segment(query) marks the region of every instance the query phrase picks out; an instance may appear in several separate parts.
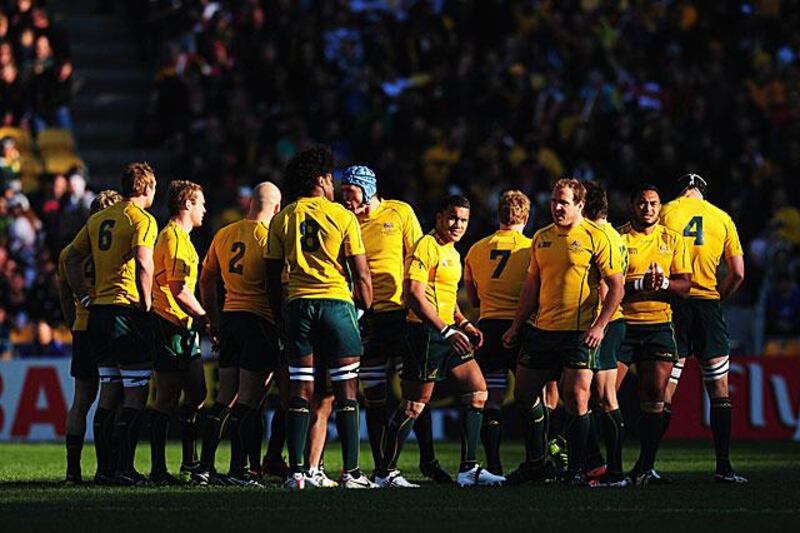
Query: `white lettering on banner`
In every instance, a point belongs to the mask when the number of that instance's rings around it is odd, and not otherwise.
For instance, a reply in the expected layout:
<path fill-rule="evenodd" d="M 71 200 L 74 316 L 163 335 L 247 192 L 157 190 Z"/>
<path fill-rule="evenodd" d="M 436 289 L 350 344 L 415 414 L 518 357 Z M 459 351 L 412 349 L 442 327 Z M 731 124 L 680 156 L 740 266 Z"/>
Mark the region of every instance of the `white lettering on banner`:
<path fill-rule="evenodd" d="M 786 381 L 782 376 L 772 375 L 770 378 L 774 394 L 778 415 L 781 423 L 788 427 L 795 427 L 797 422 L 796 417 L 792 411 L 791 401 Z"/>
<path fill-rule="evenodd" d="M 759 363 L 752 363 L 747 365 L 749 372 L 748 380 L 749 386 L 749 411 L 750 423 L 755 427 L 766 427 L 767 424 L 764 413 L 763 396 L 763 369 Z"/>

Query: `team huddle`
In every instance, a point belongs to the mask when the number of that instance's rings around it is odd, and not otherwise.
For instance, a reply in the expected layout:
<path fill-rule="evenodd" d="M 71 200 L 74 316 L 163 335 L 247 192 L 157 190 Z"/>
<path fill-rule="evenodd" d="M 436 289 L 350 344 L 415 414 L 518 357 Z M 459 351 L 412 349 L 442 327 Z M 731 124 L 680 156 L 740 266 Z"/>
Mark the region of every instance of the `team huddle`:
<path fill-rule="evenodd" d="M 262 486 L 264 478 L 278 477 L 289 490 L 339 486 L 346 488 L 417 487 L 397 467 L 403 446 L 413 429 L 420 449 L 420 472 L 435 482 L 472 486 L 499 486 L 551 480 L 574 486 L 612 487 L 669 483 L 655 468 L 657 450 L 671 418 L 670 406 L 686 356 L 697 356 L 710 398 L 717 482 L 745 483 L 730 464 L 731 407 L 728 395 L 728 338 L 720 301 L 733 293 L 744 278 L 743 253 L 732 219 L 704 199 L 708 183 L 695 173 L 679 178 L 679 196 L 662 207 L 659 189 L 645 184 L 630 193 L 630 221 L 616 231 L 608 222 L 607 194 L 598 183 L 561 178 L 553 187 L 550 207 L 553 223 L 525 237 L 531 202 L 521 191 L 504 191 L 498 202 L 498 230 L 471 246 L 463 264 L 455 245 L 467 231 L 471 204 L 465 196 L 447 196 L 437 208 L 434 228 L 425 235 L 411 205 L 379 197 L 376 176 L 367 166 L 351 166 L 343 172 L 339 203 L 334 201 L 334 156 L 326 146 L 298 153 L 286 166 L 286 182 L 298 187 L 298 199 L 281 209 L 281 191 L 269 181 L 256 185 L 247 217 L 218 230 L 202 262 L 191 241 L 189 232 L 202 224 L 206 208 L 202 187 L 188 180 L 171 181 L 168 191 L 169 223 L 159 231 L 151 213 L 157 179 L 148 164 L 134 163 L 123 170 L 120 192 L 102 191 L 95 200 L 91 218 L 58 258 L 63 312 L 72 326 L 75 397 L 67 422 L 67 482 L 79 484 L 87 412 L 100 391 L 93 426 L 97 466 L 94 483 L 125 486 L 180 484 Z M 461 402 L 461 462 L 455 479 L 436 461 L 428 405 L 440 382 Z M 625 424 L 615 396 L 631 365 L 638 375 L 640 455 L 632 469 L 624 470 L 622 455 Z M 524 424 L 525 458 L 507 477 L 499 455 L 503 431 L 502 405 L 511 372 L 515 376 L 514 397 Z M 219 351 L 218 387 L 214 403 L 200 414 L 206 391 L 199 337 L 202 331 Z M 337 481 L 326 476 L 323 459 L 328 416 L 334 411 L 344 467 Z M 561 396 L 567 415 L 565 454 L 553 454 L 548 421 Z M 165 452 L 169 423 L 178 415 L 183 455 L 177 478 L 169 473 Z M 374 468 L 370 477 L 360 469 L 359 395 L 365 411 Z M 151 469 L 149 476 L 140 475 L 133 463 L 144 419 L 149 422 Z M 267 453 L 262 460 L 265 396 L 273 382 L 280 392 L 280 405 L 273 416 Z M 217 473 L 215 455 L 224 434 L 231 435 L 229 473 Z M 474 325 L 458 306 L 458 288 L 462 281 L 479 318 Z M 394 371 L 401 377 L 401 399 L 395 403 L 387 382 Z M 723 258 L 728 271 L 718 285 L 717 268 Z M 603 461 L 596 435 L 602 435 L 607 458 Z M 152 378 L 155 398 L 146 409 Z M 481 443 L 487 467 L 477 462 Z"/>

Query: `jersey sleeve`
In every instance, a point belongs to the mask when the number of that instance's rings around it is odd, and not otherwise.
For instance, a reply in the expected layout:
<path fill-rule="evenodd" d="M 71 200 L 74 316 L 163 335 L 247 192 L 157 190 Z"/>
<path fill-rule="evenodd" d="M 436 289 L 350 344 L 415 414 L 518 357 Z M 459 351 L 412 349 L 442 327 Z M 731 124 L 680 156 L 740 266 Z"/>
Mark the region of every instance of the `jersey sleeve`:
<path fill-rule="evenodd" d="M 409 207 L 407 210 L 407 217 L 403 227 L 403 233 L 404 251 L 406 255 L 410 254 L 416 244 L 423 235 L 421 226 L 414 211 Z"/>
<path fill-rule="evenodd" d="M 219 259 L 216 250 L 218 241 L 217 235 L 212 241 L 212 242 L 204 259 L 203 264 L 203 269 L 205 269 L 215 273 L 220 271 L 219 264 Z"/>
<path fill-rule="evenodd" d="M 678 275 L 681 274 L 692 274 L 692 266 L 688 251 L 686 247 L 685 241 L 679 234 L 675 233 L 670 235 L 674 248 L 673 256 L 670 268 L 670 274 Z"/>
<path fill-rule="evenodd" d="M 613 250 L 610 239 L 605 232 L 599 231 L 594 234 L 594 244 L 593 261 L 603 279 L 622 272 L 622 258 L 618 251 Z"/>
<path fill-rule="evenodd" d="M 155 244 L 157 233 L 157 225 L 152 215 L 144 214 L 144 215 L 135 219 L 133 226 L 133 233 L 131 243 L 132 249 L 141 246 L 153 248 Z"/>
<path fill-rule="evenodd" d="M 724 257 L 727 258 L 739 256 L 743 256 L 743 251 L 736 227 L 733 220 L 726 216 L 725 225 L 726 234 L 724 242 Z"/>
<path fill-rule="evenodd" d="M 423 237 L 419 242 L 409 258 L 409 264 L 405 274 L 405 279 L 427 283 L 429 280 L 429 274 L 431 270 L 435 268 L 438 262 L 438 251 L 432 237 Z"/>
<path fill-rule="evenodd" d="M 537 244 L 540 238 L 539 234 L 536 234 L 531 242 L 530 253 L 530 260 L 527 271 L 530 275 L 531 274 L 539 275 L 539 267 L 538 262 L 536 256 L 536 250 Z"/>
<path fill-rule="evenodd" d="M 284 260 L 284 241 L 285 231 L 283 222 L 284 218 L 280 213 L 271 220 L 268 237 L 267 246 L 264 252 L 264 258 L 267 259 Z"/>
<path fill-rule="evenodd" d="M 348 211 L 345 218 L 346 222 L 343 241 L 344 249 L 344 253 L 346 257 L 365 254 L 365 248 L 362 237 L 359 224 L 354 214 L 353 214 Z"/>
<path fill-rule="evenodd" d="M 85 224 L 78 233 L 73 240 L 71 244 L 77 251 L 83 255 L 89 255 L 91 252 L 91 244 L 89 236 L 88 228 L 88 224 Z"/>

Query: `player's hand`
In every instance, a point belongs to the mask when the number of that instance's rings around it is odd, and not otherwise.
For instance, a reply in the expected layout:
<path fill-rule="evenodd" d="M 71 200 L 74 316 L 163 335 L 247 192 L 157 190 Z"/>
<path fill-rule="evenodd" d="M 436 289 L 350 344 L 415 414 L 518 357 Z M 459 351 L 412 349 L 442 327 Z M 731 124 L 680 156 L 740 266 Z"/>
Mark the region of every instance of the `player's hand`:
<path fill-rule="evenodd" d="M 452 326 L 447 326 L 441 333 L 450 344 L 452 349 L 459 355 L 465 355 L 471 353 L 473 350 L 473 346 L 468 336 L 463 332 Z"/>
<path fill-rule="evenodd" d="M 605 328 L 601 327 L 598 325 L 593 325 L 586 333 L 584 339 L 584 344 L 590 348 L 594 349 L 598 347 L 602 341 L 604 337 L 605 332 Z"/>
<path fill-rule="evenodd" d="M 648 269 L 643 278 L 642 286 L 642 290 L 647 291 L 655 291 L 657 286 L 655 282 L 657 263 L 653 262 Z"/>
<path fill-rule="evenodd" d="M 518 338 L 518 329 L 512 326 L 503 334 L 502 338 L 503 346 L 507 349 L 511 349 L 517 344 Z"/>
<path fill-rule="evenodd" d="M 668 283 L 665 283 L 667 279 L 665 271 L 661 269 L 659 265 L 655 264 L 654 275 L 654 290 L 663 290 L 666 284 L 668 287 Z"/>
<path fill-rule="evenodd" d="M 475 326 L 471 323 L 467 323 L 463 329 L 470 339 L 473 345 L 476 349 L 481 347 L 484 342 L 484 337 L 482 332 Z"/>

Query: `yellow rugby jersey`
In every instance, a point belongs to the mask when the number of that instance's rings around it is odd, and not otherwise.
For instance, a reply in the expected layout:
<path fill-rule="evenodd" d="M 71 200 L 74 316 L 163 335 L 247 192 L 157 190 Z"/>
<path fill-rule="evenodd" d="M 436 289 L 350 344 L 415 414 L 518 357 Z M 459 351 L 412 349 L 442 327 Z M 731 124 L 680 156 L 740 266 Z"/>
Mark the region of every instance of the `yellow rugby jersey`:
<path fill-rule="evenodd" d="M 437 314 L 446 324 L 450 325 L 454 323 L 454 315 L 456 307 L 458 286 L 461 279 L 462 271 L 460 255 L 454 247 L 454 243 L 440 244 L 432 232 L 422 237 L 417 243 L 409 258 L 404 278 L 415 281 L 426 283 L 426 299 L 436 308 Z M 411 322 L 422 323 L 421 319 L 410 309 L 406 319 Z"/>
<path fill-rule="evenodd" d="M 521 290 L 526 278 L 531 257 L 530 248 L 532 240 L 516 230 L 501 230 L 474 243 L 468 252 L 465 261 L 467 268 L 465 278 L 469 276 L 475 283 L 480 301 L 480 319 L 514 319 Z"/>
<path fill-rule="evenodd" d="M 623 256 L 614 249 L 608 236 L 601 228 L 585 218 L 581 223 L 566 232 L 554 224 L 542 228 L 534 235 L 531 246 L 531 259 L 528 271 L 539 275 L 539 303 L 535 319 L 535 326 L 543 330 L 584 331 L 589 329 L 599 313 L 599 285 L 601 279 L 622 272 Z"/>
<path fill-rule="evenodd" d="M 422 236 L 422 230 L 414 211 L 407 203 L 394 200 L 382 200 L 378 209 L 367 217 L 360 218 L 361 232 L 372 279 L 373 291 L 373 309 L 377 312 L 402 310 L 404 306 L 403 297 L 403 276 L 406 258 L 412 251 L 416 243 Z"/>
<path fill-rule="evenodd" d="M 284 261 L 287 284 L 288 301 L 299 298 L 335 299 L 353 301 L 348 281 L 346 257 L 365 253 L 359 225 L 355 215 L 340 205 L 321 197 L 303 197 L 286 207 L 274 217 L 270 225 L 266 258 Z"/>
<path fill-rule="evenodd" d="M 157 224 L 153 216 L 130 201 L 122 201 L 91 216 L 75 238 L 72 244 L 81 254 L 91 254 L 95 273 L 95 296 L 92 303 L 99 305 L 115 304 L 120 305 L 130 305 L 141 300 L 135 278 L 136 270 L 134 256 L 134 249 L 139 246 L 153 247 L 156 239 L 157 231 Z"/>
<path fill-rule="evenodd" d="M 620 228 L 620 234 L 628 248 L 629 264 L 626 276 L 626 283 L 643 277 L 652 262 L 656 262 L 667 275 L 692 274 L 690 259 L 683 241 L 679 234 L 660 224 L 656 224 L 654 232 L 649 235 L 635 231 L 629 223 Z M 628 294 L 623 301 L 623 312 L 626 322 L 636 324 L 657 324 L 670 322 L 672 318 L 671 307 L 665 294 L 658 300 L 637 300 L 636 294 Z"/>
<path fill-rule="evenodd" d="M 606 223 L 597 225 L 607 234 L 613 250 L 618 250 L 622 261 L 622 270 L 623 277 L 626 273 L 628 268 L 629 258 L 627 247 L 620 234 L 610 223 L 606 222 Z M 622 305 L 620 304 L 609 321 L 614 321 L 624 318 Z M 600 306 L 602 308 L 602 301 Z"/>
<path fill-rule="evenodd" d="M 72 326 L 72 331 L 86 331 L 88 326 L 89 310 L 77 299 L 73 292 L 73 299 L 75 307 L 75 320 Z M 72 247 L 71 243 L 64 247 L 58 257 L 57 274 L 59 279 L 64 282 L 67 282 L 66 265 L 66 257 Z M 87 257 L 84 261 L 83 266 L 83 272 L 90 288 L 90 297 L 94 297 L 94 292 L 93 288 L 94 282 L 94 273 L 93 271 L 91 257 Z"/>
<path fill-rule="evenodd" d="M 220 274 L 225 288 L 224 311 L 242 311 L 257 314 L 270 322 L 274 320 L 267 298 L 265 281 L 266 275 L 264 256 L 266 252 L 269 231 L 267 224 L 253 220 L 244 219 L 221 228 L 215 235 L 203 263 L 203 268 Z"/>
<path fill-rule="evenodd" d="M 179 326 L 190 328 L 192 323 L 192 318 L 185 312 L 180 307 L 169 288 L 169 282 L 182 282 L 193 294 L 197 283 L 199 266 L 199 257 L 188 233 L 177 223 L 170 221 L 164 229 L 160 232 L 156 241 L 154 252 L 154 260 L 155 268 L 153 294 L 153 311 L 161 317 Z"/>
<path fill-rule="evenodd" d="M 688 252 L 692 267 L 692 286 L 689 298 L 719 299 L 717 288 L 717 270 L 722 256 L 726 258 L 744 255 L 735 224 L 729 215 L 709 202 L 698 198 L 680 197 L 664 205 L 660 214 L 662 224 L 681 235 Z"/>

